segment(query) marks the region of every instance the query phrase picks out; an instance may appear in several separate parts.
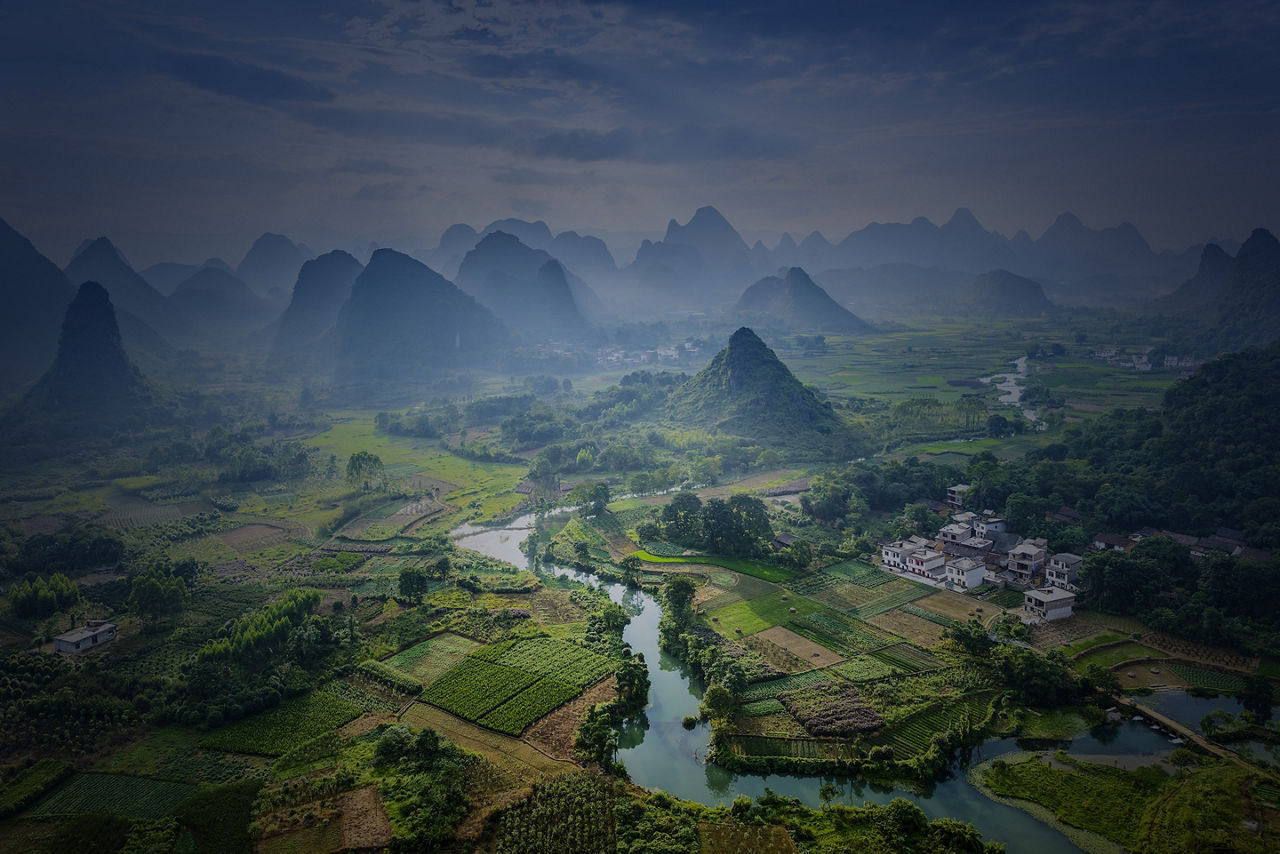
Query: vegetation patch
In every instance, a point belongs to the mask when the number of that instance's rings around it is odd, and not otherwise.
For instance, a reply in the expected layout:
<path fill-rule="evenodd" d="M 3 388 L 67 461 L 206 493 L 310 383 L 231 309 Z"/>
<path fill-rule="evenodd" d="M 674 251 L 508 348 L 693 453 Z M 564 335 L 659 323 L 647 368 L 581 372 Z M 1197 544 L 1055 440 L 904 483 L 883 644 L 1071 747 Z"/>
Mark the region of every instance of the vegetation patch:
<path fill-rule="evenodd" d="M 550 678 L 543 678 L 532 684 L 481 718 L 477 722 L 482 725 L 513 736 L 520 736 L 529 725 L 548 714 L 580 693 L 581 688 Z"/>
<path fill-rule="evenodd" d="M 815 736 L 850 737 L 858 733 L 874 730 L 883 724 L 883 719 L 873 710 L 864 703 L 858 691 L 851 683 L 842 681 L 808 686 L 779 694 L 778 699 L 788 712 L 799 721 L 806 731 Z"/>
<path fill-rule="evenodd" d="M 1075 660 L 1075 667 L 1083 673 L 1091 665 L 1096 665 L 1108 669 L 1125 661 L 1157 658 L 1166 658 L 1167 654 L 1158 650 L 1135 643 L 1129 642 L 1094 650 L 1086 653 Z"/>
<path fill-rule="evenodd" d="M 1146 808 L 1169 780 L 1169 775 L 1160 766 L 1149 766 L 1130 771 L 1084 762 L 1050 762 L 1047 757 L 1035 756 L 1012 763 L 994 761 L 982 777 L 984 785 L 999 795 L 1031 801 L 1049 809 L 1064 823 L 1095 832 L 1107 838 L 1128 846 L 1135 840 L 1140 820 Z"/>
<path fill-rule="evenodd" d="M 869 654 L 862 654 L 828 669 L 833 673 L 852 682 L 858 682 L 871 681 L 907 671 Z"/>
<path fill-rule="evenodd" d="M 864 588 L 873 589 L 884 585 L 896 580 L 895 576 L 862 561 L 850 560 L 824 568 L 824 572 L 840 577 L 857 585 Z"/>
<path fill-rule="evenodd" d="M 1224 693 L 1239 693 L 1245 689 L 1245 680 L 1239 676 L 1177 662 L 1169 662 L 1168 668 L 1186 680 L 1191 687 L 1204 689 Z"/>
<path fill-rule="evenodd" d="M 763 639 L 775 645 L 796 658 L 809 668 L 824 668 L 842 661 L 842 657 L 823 646 L 783 626 L 775 626 L 758 633 L 754 637 Z"/>
<path fill-rule="evenodd" d="M 536 784 L 528 796 L 495 814 L 490 823 L 490 831 L 493 841 L 491 850 L 497 854 L 564 854 L 568 852 L 614 852 L 617 848 L 614 805 L 621 793 L 621 784 L 605 776 L 588 772 L 579 772 Z"/>
<path fill-rule="evenodd" d="M 793 576 L 793 572 L 783 567 L 762 561 L 745 558 L 737 558 L 706 554 L 691 555 L 680 557 L 660 557 L 642 549 L 631 553 L 645 562 L 658 563 L 685 564 L 716 566 L 742 573 L 757 578 L 776 583 L 785 582 Z"/>
<path fill-rule="evenodd" d="M 1005 609 L 1020 608 L 1026 599 L 1023 591 L 1013 588 L 1006 588 L 986 597 L 984 601 Z"/>
<path fill-rule="evenodd" d="M 71 763 L 48 759 L 42 759 L 22 771 L 0 789 L 0 819 L 19 813 L 74 773 L 74 767 Z"/>
<path fill-rule="evenodd" d="M 722 634 L 731 635 L 740 630 L 742 634 L 752 634 L 771 627 L 783 624 L 821 610 L 821 606 L 806 599 L 779 593 L 767 595 L 708 612 L 712 623 Z"/>
<path fill-rule="evenodd" d="M 423 641 L 385 660 L 385 663 L 425 684 L 428 684 L 480 646 L 477 642 L 453 633 L 444 633 Z"/>
<path fill-rule="evenodd" d="M 516 668 L 495 664 L 475 658 L 467 658 L 436 680 L 423 694 L 423 700 L 468 720 L 477 722 L 488 713 L 536 681 L 537 677 Z"/>
<path fill-rule="evenodd" d="M 200 742 L 202 746 L 213 749 L 270 756 L 280 756 L 291 751 L 311 739 L 345 724 L 361 714 L 361 708 L 327 693 L 317 691 L 287 700 L 274 708 L 213 731 Z"/>
<path fill-rule="evenodd" d="M 109 813 L 136 819 L 156 819 L 167 815 L 195 791 L 195 787 L 189 784 L 161 781 L 123 775 L 90 773 L 79 775 L 35 806 L 32 811 L 33 815 L 45 816 L 87 813 Z"/>
<path fill-rule="evenodd" d="M 739 695 L 740 700 L 745 703 L 771 698 L 777 698 L 783 693 L 801 688 L 830 682 L 832 678 L 822 671 L 811 671 L 809 672 L 756 683 L 747 686 Z"/>
<path fill-rule="evenodd" d="M 941 662 L 922 650 L 909 644 L 903 643 L 897 643 L 871 652 L 870 656 L 901 672 L 914 673 L 937 669 L 942 666 Z"/>
<path fill-rule="evenodd" d="M 855 618 L 830 610 L 824 610 L 789 621 L 789 628 L 827 648 L 851 655 L 877 648 L 898 640 L 897 636 Z"/>

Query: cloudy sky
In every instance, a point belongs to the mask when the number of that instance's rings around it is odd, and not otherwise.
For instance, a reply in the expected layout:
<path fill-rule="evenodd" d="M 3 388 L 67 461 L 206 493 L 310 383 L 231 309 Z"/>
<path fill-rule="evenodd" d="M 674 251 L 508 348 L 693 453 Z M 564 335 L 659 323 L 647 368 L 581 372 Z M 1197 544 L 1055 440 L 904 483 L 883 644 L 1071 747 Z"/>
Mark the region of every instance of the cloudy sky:
<path fill-rule="evenodd" d="M 946 220 L 957 206 L 968 206 L 988 228 L 1038 235 L 1065 209 L 1097 228 L 1131 220 L 1158 249 L 1216 237 L 1243 239 L 1253 226 L 1280 227 L 1280 4 L 1265 2 L 954 3 L 664 0 L 535 2 L 399 0 L 164 0 L 7 0 L 0 10 L 0 215 L 61 263 L 82 238 L 107 234 L 140 266 L 161 259 L 197 261 L 216 253 L 236 262 L 256 233 L 283 232 L 318 249 L 379 243 L 411 250 L 434 246 L 446 225 L 515 216 L 600 234 L 624 252 L 704 204 L 714 204 L 750 239 L 819 229 L 834 241 L 872 221 Z"/>

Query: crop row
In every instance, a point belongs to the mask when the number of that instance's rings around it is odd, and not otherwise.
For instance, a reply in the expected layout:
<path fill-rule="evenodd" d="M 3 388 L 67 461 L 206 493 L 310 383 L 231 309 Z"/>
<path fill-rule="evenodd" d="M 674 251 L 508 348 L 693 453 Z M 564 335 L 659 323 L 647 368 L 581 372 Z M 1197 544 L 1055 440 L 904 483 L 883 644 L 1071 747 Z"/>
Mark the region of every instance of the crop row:
<path fill-rule="evenodd" d="M 831 681 L 830 677 L 820 669 L 748 685 L 740 694 L 740 700 L 745 703 L 771 698 L 775 698 L 782 693 L 813 685 L 827 683 Z"/>
<path fill-rule="evenodd" d="M 597 682 L 613 669 L 608 658 L 566 641 L 547 638 L 539 638 L 522 642 L 503 651 L 494 661 L 505 666 L 514 667 L 539 676 L 549 676 L 582 690 Z"/>
<path fill-rule="evenodd" d="M 725 742 L 730 751 L 738 755 L 762 757 L 784 757 L 806 759 L 834 759 L 851 758 L 854 751 L 852 744 L 846 742 L 830 741 L 823 741 L 807 738 L 795 738 L 747 735 L 726 736 Z"/>
<path fill-rule="evenodd" d="M 926 751 L 936 735 L 943 733 L 956 726 L 977 726 L 987 718 L 992 695 L 989 691 L 965 697 L 957 701 L 942 703 L 912 717 L 876 738 L 879 743 L 893 746 L 896 758 L 900 759 Z"/>
<path fill-rule="evenodd" d="M 905 672 L 918 672 L 936 669 L 942 664 L 925 652 L 909 644 L 899 643 L 873 651 L 870 655 L 891 666 Z"/>
<path fill-rule="evenodd" d="M 397 692 L 408 695 L 418 695 L 422 690 L 422 684 L 416 680 L 385 663 L 373 659 L 369 659 L 362 662 L 357 668 L 358 672 L 383 685 Z"/>
<path fill-rule="evenodd" d="M 892 610 L 934 592 L 932 589 L 912 582 L 909 587 L 891 593 L 859 607 L 852 612 L 852 616 L 864 619 Z"/>
<path fill-rule="evenodd" d="M 542 678 L 481 718 L 478 723 L 489 728 L 517 737 L 530 725 L 577 695 L 580 689 L 551 678 Z"/>
<path fill-rule="evenodd" d="M 863 682 L 882 678 L 904 672 L 901 668 L 870 654 L 863 654 L 833 666 L 827 669 L 850 682 Z"/>
<path fill-rule="evenodd" d="M 39 816 L 68 815 L 88 813 L 109 813 L 137 819 L 155 819 L 164 817 L 194 792 L 197 788 L 189 784 L 159 781 L 145 778 L 112 774 L 83 774 L 76 777 L 34 807 L 32 813 Z"/>
<path fill-rule="evenodd" d="M 1011 588 L 1006 588 L 988 596 L 985 601 L 1002 608 L 1015 608 L 1020 606 L 1024 603 L 1025 596 L 1023 592 L 1019 590 Z"/>
<path fill-rule="evenodd" d="M 842 578 L 823 572 L 817 572 L 810 575 L 794 579 L 786 584 L 787 589 L 802 595 L 811 595 L 828 589 L 841 582 Z"/>
<path fill-rule="evenodd" d="M 473 658 L 467 658 L 438 678 L 423 694 L 423 699 L 445 710 L 475 722 L 535 682 L 538 677 L 517 669 Z"/>
<path fill-rule="evenodd" d="M 20 812 L 73 774 L 75 769 L 71 763 L 49 759 L 41 759 L 20 773 L 12 780 L 0 788 L 0 819 Z"/>
<path fill-rule="evenodd" d="M 1237 693 L 1245 689 L 1245 683 L 1242 677 L 1217 671 L 1192 666 L 1180 663 L 1169 663 L 1169 668 L 1189 683 L 1192 687 L 1201 688 L 1222 692 Z"/>
<path fill-rule="evenodd" d="M 909 603 L 899 606 L 899 610 L 906 613 L 928 621 L 945 628 L 953 626 L 956 622 L 954 619 L 920 607 Z"/>
<path fill-rule="evenodd" d="M 274 756 L 284 755 L 311 739 L 348 722 L 361 714 L 360 708 L 344 700 L 320 691 L 314 691 L 309 694 L 287 700 L 274 708 L 210 732 L 200 741 L 203 747 L 222 751 Z"/>
<path fill-rule="evenodd" d="M 746 703 L 740 707 L 739 712 L 740 717 L 757 717 L 784 712 L 785 708 L 777 698 L 767 698 Z"/>
<path fill-rule="evenodd" d="M 343 680 L 334 679 L 326 682 L 319 686 L 317 690 L 325 693 L 356 706 L 365 712 L 393 712 L 397 708 L 386 699 L 362 687 Z"/>
<path fill-rule="evenodd" d="M 790 627 L 798 633 L 822 645 L 839 649 L 855 654 L 882 646 L 893 638 L 867 624 L 834 611 L 829 611 L 807 615 L 790 623 Z"/>
<path fill-rule="evenodd" d="M 872 589 L 888 583 L 894 580 L 894 576 L 867 564 L 857 561 L 848 561 L 826 568 L 826 572 L 838 575 L 864 588 Z"/>

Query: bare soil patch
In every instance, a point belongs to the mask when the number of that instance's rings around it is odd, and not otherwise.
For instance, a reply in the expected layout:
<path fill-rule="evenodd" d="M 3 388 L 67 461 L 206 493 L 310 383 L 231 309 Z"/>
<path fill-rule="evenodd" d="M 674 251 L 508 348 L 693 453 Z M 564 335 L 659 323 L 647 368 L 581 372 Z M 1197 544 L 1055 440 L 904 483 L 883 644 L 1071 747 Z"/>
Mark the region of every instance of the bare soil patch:
<path fill-rule="evenodd" d="M 74 581 L 79 587 L 87 587 L 119 579 L 126 576 L 125 571 L 110 570 L 105 570 L 78 577 Z"/>
<path fill-rule="evenodd" d="M 342 815 L 342 846 L 348 850 L 380 849 L 390 844 L 392 837 L 391 824 L 383 806 L 376 786 L 371 785 L 343 793 L 338 800 Z"/>
<path fill-rule="evenodd" d="M 984 607 L 984 612 L 991 609 L 971 597 L 949 591 L 941 591 L 911 603 L 917 606 L 961 622 L 967 622 L 970 618 L 970 612 L 974 612 L 973 616 L 981 618 L 983 612 L 977 612 L 976 607 Z"/>
<path fill-rule="evenodd" d="M 523 741 L 484 729 L 427 704 L 415 703 L 400 716 L 402 722 L 417 728 L 430 727 L 460 746 L 480 753 L 496 766 L 526 783 L 531 783 L 548 776 L 561 774 L 580 768 L 576 763 L 556 759 L 546 755 Z"/>
<path fill-rule="evenodd" d="M 751 852 L 755 854 L 788 854 L 799 851 L 785 827 L 773 825 L 763 826 L 728 823 L 705 823 L 698 823 L 698 830 L 701 854 L 720 854 L 724 852 Z"/>
<path fill-rule="evenodd" d="M 274 526 L 254 522 L 228 531 L 221 532 L 216 535 L 222 542 L 240 554 L 250 553 L 284 543 L 288 538 L 288 530 Z"/>
<path fill-rule="evenodd" d="M 779 647 L 807 664 L 809 669 L 821 668 L 842 662 L 844 658 L 823 646 L 800 635 L 784 626 L 774 626 L 757 633 L 755 636 Z"/>
<path fill-rule="evenodd" d="M 350 740 L 366 733 L 383 723 L 392 724 L 396 722 L 395 716 L 390 714 L 370 712 L 366 713 L 344 725 L 337 730 L 338 735 L 345 741 Z"/>
<path fill-rule="evenodd" d="M 934 645 L 941 640 L 943 628 L 931 622 L 895 609 L 872 617 L 866 621 L 875 626 L 895 633 L 915 644 L 926 647 Z"/>
<path fill-rule="evenodd" d="M 613 699 L 616 689 L 616 679 L 610 677 L 532 724 L 523 736 L 523 740 L 550 756 L 567 761 L 574 761 L 574 734 L 592 706 Z"/>

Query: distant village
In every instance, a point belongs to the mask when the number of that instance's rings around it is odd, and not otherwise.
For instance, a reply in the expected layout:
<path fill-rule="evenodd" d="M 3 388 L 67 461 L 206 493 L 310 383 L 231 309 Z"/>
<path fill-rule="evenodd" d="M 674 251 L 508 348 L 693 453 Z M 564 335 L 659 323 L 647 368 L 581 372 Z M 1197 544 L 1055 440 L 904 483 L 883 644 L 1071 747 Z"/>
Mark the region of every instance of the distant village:
<path fill-rule="evenodd" d="M 1025 591 L 1023 621 L 1033 625 L 1070 617 L 1079 592 L 1080 570 L 1085 556 L 1072 553 L 1048 554 L 1048 541 L 1043 538 L 1026 539 L 1008 529 L 1005 518 L 987 509 L 980 514 L 962 509 L 971 485 L 960 483 L 948 488 L 947 503 L 922 498 L 917 502 L 950 519 L 932 538 L 916 535 L 904 540 L 881 543 L 879 561 L 881 567 L 933 586 L 958 592 L 975 592 L 984 586 L 1001 589 L 1011 587 Z M 1237 557 L 1266 560 L 1271 553 L 1245 545 L 1243 532 L 1222 527 L 1212 536 L 1198 537 L 1146 527 L 1127 536 L 1102 531 L 1093 536 L 1086 552 L 1127 551 L 1145 537 L 1166 536 L 1187 547 L 1193 559 L 1201 559 L 1212 549 Z M 1045 515 L 1050 520 L 1068 525 L 1081 525 L 1083 517 L 1073 509 L 1064 507 Z"/>

